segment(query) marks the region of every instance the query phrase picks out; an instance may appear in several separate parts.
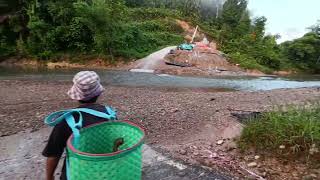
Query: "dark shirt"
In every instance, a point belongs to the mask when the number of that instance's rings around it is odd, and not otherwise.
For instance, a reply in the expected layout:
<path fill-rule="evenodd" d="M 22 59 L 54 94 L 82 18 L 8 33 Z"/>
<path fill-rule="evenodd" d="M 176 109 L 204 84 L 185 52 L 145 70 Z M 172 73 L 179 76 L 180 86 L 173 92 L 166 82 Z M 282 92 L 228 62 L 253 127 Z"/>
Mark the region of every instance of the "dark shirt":
<path fill-rule="evenodd" d="M 47 144 L 42 153 L 44 157 L 55 157 L 60 158 L 62 155 L 66 146 L 67 141 L 71 134 L 72 134 L 72 130 L 71 129 L 66 122 L 67 121 L 62 121 L 62 122 L 55 126 L 52 131 Z M 91 125 L 94 124 L 105 122 L 107 120 L 85 113 L 83 113 L 83 127 L 86 127 Z M 95 110 L 102 112 L 106 112 L 106 107 L 98 104 L 85 104 L 80 106 L 78 107 L 81 108 L 87 108 Z M 64 162 L 61 174 L 60 179 L 64 180 L 68 179 L 66 177 L 66 163 L 64 159 Z M 75 120 L 78 120 L 78 116 L 76 113 L 74 116 Z"/>

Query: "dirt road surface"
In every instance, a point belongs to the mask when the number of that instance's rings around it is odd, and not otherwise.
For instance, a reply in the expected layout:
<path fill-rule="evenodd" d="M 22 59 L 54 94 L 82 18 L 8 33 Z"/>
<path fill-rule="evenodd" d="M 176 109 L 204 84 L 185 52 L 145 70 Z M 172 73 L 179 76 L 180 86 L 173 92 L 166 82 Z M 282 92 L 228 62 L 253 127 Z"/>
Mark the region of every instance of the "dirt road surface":
<path fill-rule="evenodd" d="M 118 110 L 120 119 L 130 120 L 143 126 L 147 129 L 147 144 L 160 151 L 168 153 L 175 158 L 185 159 L 187 163 L 194 163 L 197 158 L 208 152 L 217 152 L 219 156 L 226 156 L 223 152 L 219 153 L 216 141 L 220 139 L 227 141 L 240 134 L 242 125 L 233 114 L 245 112 L 257 112 L 271 110 L 275 105 L 296 104 L 319 100 L 320 96 L 320 90 L 317 88 L 287 89 L 257 92 L 214 92 L 207 89 L 174 89 L 160 88 L 106 87 L 106 91 L 101 97 L 100 102 L 114 107 Z M 1 143 L 1 154 L 5 156 L 5 152 L 20 148 L 17 143 L 12 142 L 11 144 L 3 139 L 18 133 L 32 133 L 39 130 L 49 132 L 44 130 L 45 126 L 43 120 L 45 116 L 54 111 L 76 107 L 78 103 L 70 101 L 65 93 L 72 84 L 66 82 L 50 81 L 6 80 L 0 80 L 0 98 L 2 102 L 0 109 L 1 124 L 0 129 L 0 136 L 5 136 L 0 139 Z M 40 149 L 31 149 L 32 139 L 37 136 L 23 135 L 20 137 L 27 137 L 31 143 L 24 145 L 21 150 L 29 153 L 22 156 L 10 157 L 19 161 L 32 158 L 35 162 L 41 162 Z M 1 163 L 10 163 L 13 161 L 2 156 Z M 12 171 L 21 168 L 20 166 L 13 166 Z M 40 165 L 36 165 L 33 170 L 39 168 Z M 0 176 L 5 173 L 1 171 Z"/>

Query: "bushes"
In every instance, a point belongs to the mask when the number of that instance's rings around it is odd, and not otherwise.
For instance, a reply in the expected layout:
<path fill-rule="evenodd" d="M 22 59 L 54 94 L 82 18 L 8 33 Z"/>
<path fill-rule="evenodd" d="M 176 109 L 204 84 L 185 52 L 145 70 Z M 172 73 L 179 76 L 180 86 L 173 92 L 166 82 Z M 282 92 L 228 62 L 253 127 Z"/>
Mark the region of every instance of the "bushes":
<path fill-rule="evenodd" d="M 140 58 L 161 47 L 182 42 L 182 36 L 178 35 L 183 31 L 181 27 L 177 25 L 174 19 L 168 18 L 168 16 L 174 16 L 175 11 L 155 9 L 129 9 L 124 5 L 122 1 L 114 0 L 95 0 L 91 3 L 84 1 L 79 2 L 63 7 L 63 0 L 58 1 L 42 2 L 30 15 L 28 26 L 30 33 L 23 44 L 26 48 L 27 54 L 42 59 L 49 59 L 57 54 L 75 52 L 82 54 L 93 54 L 102 57 L 108 56 L 115 57 Z"/>
<path fill-rule="evenodd" d="M 311 72 L 318 73 L 320 72 L 320 35 L 316 33 L 318 32 L 316 31 L 308 33 L 307 34 L 300 38 L 290 42 L 286 42 L 282 44 L 281 43 L 281 48 L 282 52 L 287 60 L 294 66 L 302 70 Z M 320 27 L 320 23 L 318 26 Z"/>
<path fill-rule="evenodd" d="M 259 150 L 270 150 L 275 151 L 279 150 L 279 145 L 284 145 L 286 148 L 285 152 L 295 153 L 302 152 L 307 154 L 315 147 L 319 147 L 320 143 L 320 105 L 316 104 L 311 108 L 302 107 L 290 108 L 285 111 L 276 111 L 265 113 L 259 118 L 251 120 L 246 126 L 243 131 L 240 139 L 239 144 L 242 149 L 245 149 L 249 147 L 254 147 Z"/>
<path fill-rule="evenodd" d="M 16 49 L 22 49 L 23 51 L 20 50 L 22 56 L 31 56 L 40 59 L 49 59 L 57 53 L 71 51 L 75 49 L 78 51 L 84 51 L 90 44 L 90 35 L 86 32 L 89 32 L 83 25 L 74 20 L 71 0 L 68 4 L 58 0 L 57 3 L 40 1 L 38 3 L 32 2 L 26 7 L 22 8 L 28 8 L 24 14 L 16 15 L 14 16 L 28 16 L 26 24 L 24 31 L 28 33 L 23 33 L 22 31 L 18 32 L 22 38 L 17 40 Z M 17 20 L 14 26 L 21 26 Z"/>
<path fill-rule="evenodd" d="M 172 43 L 176 43 L 183 39 L 176 36 L 175 33 L 183 31 L 172 23 L 173 20 L 165 19 L 155 19 L 140 21 L 142 18 L 132 18 L 131 14 L 122 4 L 115 4 L 114 7 L 110 7 L 110 4 L 105 4 L 101 3 L 91 5 L 84 3 L 76 4 L 76 10 L 79 17 L 79 21 L 84 23 L 91 30 L 95 46 L 94 50 L 99 53 L 112 55 L 113 56 L 120 56 L 128 58 L 140 58 L 151 52 L 156 50 L 160 47 L 168 45 Z M 152 17 L 151 12 L 139 14 L 145 19 L 145 16 Z M 128 13 L 129 20 L 123 15 Z M 155 11 L 154 14 L 158 15 L 160 11 Z M 119 13 L 118 16 L 114 16 L 115 13 Z M 110 2 L 112 6 L 114 2 Z"/>
<path fill-rule="evenodd" d="M 5 41 L 7 40 L 1 38 L 0 41 L 0 60 L 2 60 L 2 59 L 15 54 L 16 51 L 15 46 L 16 45 L 12 45 L 8 44 L 9 43 Z"/>
<path fill-rule="evenodd" d="M 0 60 L 7 57 L 15 54 L 16 52 L 16 42 L 18 38 L 18 34 L 17 33 L 13 31 L 13 29 L 8 22 L 6 22 L 0 25 Z"/>
<path fill-rule="evenodd" d="M 1 38 L 0 42 L 1 46 L 0 51 L 2 56 L 9 56 L 19 53 L 24 56 L 29 56 L 46 60 L 65 54 L 80 55 L 84 54 L 92 56 L 107 57 L 112 57 L 140 58 L 164 46 L 181 43 L 183 40 L 180 34 L 184 31 L 176 22 L 174 18 L 178 16 L 178 12 L 173 10 L 152 8 L 129 8 L 125 6 L 123 1 L 115 0 L 73 1 L 57 0 L 59 1 L 48 1 L 40 0 L 36 2 L 31 1 L 23 7 L 24 11 L 19 11 L 14 17 L 13 26 L 2 27 L 0 32 Z M 15 31 L 16 27 L 21 30 L 22 25 L 17 19 L 25 19 L 24 25 L 27 33 L 24 33 L 20 30 Z M 22 35 L 20 39 L 18 35 Z"/>
<path fill-rule="evenodd" d="M 241 54 L 240 52 L 236 52 L 234 53 L 230 53 L 229 56 L 230 60 L 234 63 L 236 64 L 240 64 L 241 67 L 245 69 L 255 69 L 268 73 L 273 71 L 269 68 L 262 65 L 258 63 L 256 59 L 246 54 Z"/>
<path fill-rule="evenodd" d="M 137 23 L 136 24 L 141 30 L 149 32 L 158 32 L 156 31 L 169 32 L 179 34 L 184 32 L 184 31 L 181 26 L 180 26 L 177 24 L 175 19 L 167 18 L 166 19 L 160 20 L 155 20 L 145 21 Z"/>
<path fill-rule="evenodd" d="M 170 32 L 151 30 L 149 32 L 145 30 L 147 29 L 140 28 L 141 23 L 132 23 L 121 27 L 118 32 L 119 36 L 116 40 L 115 47 L 115 55 L 118 56 L 130 57 L 141 58 L 162 47 L 166 46 L 180 43 L 184 39 L 180 35 Z M 144 22 L 143 26 L 148 25 L 148 22 Z M 153 22 L 150 23 L 153 25 Z"/>
<path fill-rule="evenodd" d="M 228 54 L 231 60 L 235 63 L 240 64 L 241 67 L 248 69 L 257 69 L 263 72 L 268 73 L 272 73 L 272 71 L 281 69 L 284 66 L 279 48 L 278 48 L 274 37 L 264 37 L 261 41 L 257 41 L 253 39 L 249 36 L 245 36 L 240 39 L 234 40 L 229 42 L 223 46 L 223 50 Z"/>
<path fill-rule="evenodd" d="M 183 29 L 176 23 L 175 19 L 182 19 L 190 21 L 195 25 L 200 25 L 207 35 L 215 39 L 221 50 L 225 52 L 235 62 L 248 69 L 258 69 L 265 72 L 270 72 L 274 70 L 286 69 L 294 67 L 305 71 L 320 72 L 319 25 L 312 27 L 310 32 L 303 37 L 292 42 L 287 42 L 279 46 L 276 42 L 277 36 L 265 35 L 266 17 L 261 17 L 254 19 L 250 18 L 246 0 L 227 0 L 219 17 L 214 14 L 205 19 L 199 18 L 201 10 L 200 1 L 184 0 L 175 1 L 117 0 L 38 0 L 36 1 L 20 1 L 17 12 L 10 16 L 11 20 L 5 27 L 1 25 L 0 35 L 1 39 L 0 56 L 20 55 L 36 57 L 40 59 L 49 59 L 57 54 L 81 54 L 107 57 L 121 56 L 129 58 L 139 58 L 164 46 L 182 43 Z"/>
<path fill-rule="evenodd" d="M 144 7 L 142 8 L 130 8 L 128 17 L 130 20 L 137 21 L 141 22 L 147 20 L 152 20 L 157 19 L 155 20 L 164 19 L 168 17 L 174 18 L 178 18 L 182 16 L 180 12 L 178 11 L 168 9 L 160 8 L 150 8 Z"/>
<path fill-rule="evenodd" d="M 16 50 L 15 48 L 15 44 L 10 43 L 10 42 L 6 36 L 2 33 L 0 31 L 0 61 L 3 58 L 10 56 L 15 54 Z"/>

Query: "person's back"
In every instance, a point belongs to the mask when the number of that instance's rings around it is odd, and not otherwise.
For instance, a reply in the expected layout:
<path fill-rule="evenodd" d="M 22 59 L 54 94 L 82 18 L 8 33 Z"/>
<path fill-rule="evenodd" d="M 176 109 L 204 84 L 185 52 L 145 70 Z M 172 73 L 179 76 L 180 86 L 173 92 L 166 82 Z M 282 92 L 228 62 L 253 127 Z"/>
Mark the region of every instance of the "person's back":
<path fill-rule="evenodd" d="M 98 75 L 94 72 L 90 71 L 83 71 L 76 74 L 73 80 L 74 84 L 72 88 L 67 92 L 71 99 L 79 101 L 80 105 L 78 108 L 86 108 L 102 112 L 107 114 L 105 106 L 96 103 L 98 98 L 104 90 L 104 89 L 100 83 L 100 79 Z M 46 169 L 46 174 L 47 180 L 51 180 L 54 179 L 54 173 L 61 157 L 66 147 L 66 143 L 72 132 L 65 120 L 56 125 L 52 131 L 47 144 L 42 153 L 47 158 Z M 106 119 L 102 119 L 92 115 L 83 112 L 83 128 L 88 126 L 106 121 Z M 61 174 L 60 179 L 66 179 L 66 167 L 64 162 Z M 77 121 L 78 117 L 78 114 L 74 114 L 74 117 Z"/>

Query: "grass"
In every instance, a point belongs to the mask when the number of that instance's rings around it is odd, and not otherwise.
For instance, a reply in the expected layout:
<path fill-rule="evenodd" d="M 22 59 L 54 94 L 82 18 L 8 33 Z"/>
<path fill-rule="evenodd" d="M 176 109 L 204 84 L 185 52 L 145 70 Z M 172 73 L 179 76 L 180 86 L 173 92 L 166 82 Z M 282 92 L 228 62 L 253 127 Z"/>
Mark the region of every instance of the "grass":
<path fill-rule="evenodd" d="M 253 147 L 258 150 L 273 152 L 278 150 L 281 145 L 286 146 L 285 150 L 291 154 L 305 153 L 309 155 L 311 151 L 320 146 L 320 104 L 314 104 L 310 107 L 291 107 L 284 110 L 278 110 L 261 114 L 263 115 L 258 118 L 250 120 L 244 129 L 238 143 L 240 148 L 244 150 L 245 149 Z"/>

